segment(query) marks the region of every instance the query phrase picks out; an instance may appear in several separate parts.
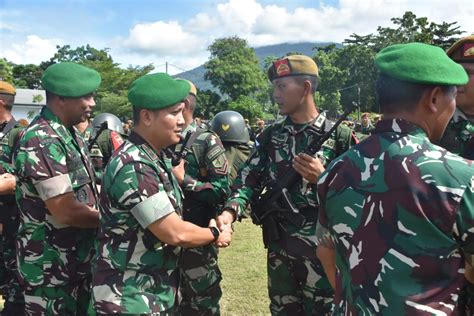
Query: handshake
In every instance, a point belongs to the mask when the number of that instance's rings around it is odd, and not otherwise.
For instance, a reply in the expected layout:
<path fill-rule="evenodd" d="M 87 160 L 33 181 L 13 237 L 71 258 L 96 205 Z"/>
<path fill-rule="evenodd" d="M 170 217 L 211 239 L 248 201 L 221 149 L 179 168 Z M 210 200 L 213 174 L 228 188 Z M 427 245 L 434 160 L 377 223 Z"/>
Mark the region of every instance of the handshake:
<path fill-rule="evenodd" d="M 214 242 L 216 246 L 220 248 L 224 248 L 229 246 L 232 238 L 233 230 L 233 226 L 232 224 L 233 220 L 233 216 L 229 211 L 225 211 L 215 219 L 211 219 L 209 223 L 209 228 L 213 227 L 218 229 L 219 233 L 218 237 Z"/>

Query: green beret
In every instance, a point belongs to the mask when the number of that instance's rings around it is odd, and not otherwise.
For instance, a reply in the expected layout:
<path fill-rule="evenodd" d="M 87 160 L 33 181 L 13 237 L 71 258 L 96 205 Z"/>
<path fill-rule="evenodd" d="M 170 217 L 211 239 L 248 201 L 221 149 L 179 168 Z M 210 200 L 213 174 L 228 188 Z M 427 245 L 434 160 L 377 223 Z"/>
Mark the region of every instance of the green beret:
<path fill-rule="evenodd" d="M 381 73 L 399 80 L 414 83 L 430 85 L 465 85 L 468 81 L 468 76 L 462 66 L 452 61 L 441 48 L 423 43 L 410 43 L 406 44 L 396 44 L 385 48 L 376 55 L 375 63 Z"/>
<path fill-rule="evenodd" d="M 156 73 L 154 74 L 148 74 L 137 79 L 132 83 L 128 92 L 128 98 L 133 106 L 148 109 L 154 110 L 166 108 L 179 103 L 187 97 L 191 88 L 188 82 L 184 80 L 174 79 L 166 73 Z"/>
<path fill-rule="evenodd" d="M 66 97 L 72 97 L 72 98 L 84 96 L 94 92 L 99 86 L 101 82 L 101 76 L 96 70 L 71 62 L 64 62 L 50 65 L 44 72 L 41 78 L 42 85 L 45 90 L 59 96 Z"/>
<path fill-rule="evenodd" d="M 316 64 L 313 59 L 307 56 L 303 55 L 293 55 L 274 61 L 268 70 L 268 77 L 270 81 L 272 81 L 278 78 L 289 76 L 302 75 L 306 75 L 318 77 L 318 68 Z"/>

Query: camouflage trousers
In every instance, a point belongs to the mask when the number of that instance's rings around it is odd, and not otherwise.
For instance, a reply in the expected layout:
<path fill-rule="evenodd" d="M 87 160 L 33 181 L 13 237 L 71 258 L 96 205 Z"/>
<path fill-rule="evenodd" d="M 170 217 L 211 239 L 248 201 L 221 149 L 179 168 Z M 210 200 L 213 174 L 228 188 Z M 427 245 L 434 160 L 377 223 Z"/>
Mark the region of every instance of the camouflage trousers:
<path fill-rule="evenodd" d="M 332 312 L 333 292 L 322 266 L 316 256 L 316 249 L 307 244 L 299 243 L 297 249 L 303 253 L 314 253 L 314 256 L 299 256 L 294 254 L 294 248 L 291 254 L 285 249 L 275 242 L 270 242 L 268 249 L 267 258 L 268 290 L 270 301 L 270 310 L 272 315 L 328 315 Z M 301 249 L 307 247 L 312 249 Z"/>
<path fill-rule="evenodd" d="M 0 287 L 0 293 L 5 301 L 3 310 L 0 315 L 24 315 L 24 295 L 22 285 L 21 287 L 17 271 L 15 245 L 14 237 L 3 233 L 1 236 L 0 249 L 0 272 L 1 276 Z"/>
<path fill-rule="evenodd" d="M 459 316 L 469 316 L 474 315 L 474 284 L 470 283 L 471 282 L 466 281 L 466 285 L 462 287 L 459 295 L 458 304 L 458 308 Z"/>
<path fill-rule="evenodd" d="M 179 299 L 179 303 L 178 310 L 180 315 L 220 315 L 220 310 L 219 301 L 222 295 L 220 284 L 222 278 L 217 259 L 218 253 L 218 249 L 213 245 L 206 246 L 189 249 L 183 249 L 181 255 L 179 265 L 180 272 Z"/>
<path fill-rule="evenodd" d="M 90 285 L 90 279 L 83 279 L 83 280 L 73 285 L 33 287 L 26 287 L 25 292 L 25 315 L 78 315 L 76 316 L 88 315 L 87 310 L 91 298 Z"/>

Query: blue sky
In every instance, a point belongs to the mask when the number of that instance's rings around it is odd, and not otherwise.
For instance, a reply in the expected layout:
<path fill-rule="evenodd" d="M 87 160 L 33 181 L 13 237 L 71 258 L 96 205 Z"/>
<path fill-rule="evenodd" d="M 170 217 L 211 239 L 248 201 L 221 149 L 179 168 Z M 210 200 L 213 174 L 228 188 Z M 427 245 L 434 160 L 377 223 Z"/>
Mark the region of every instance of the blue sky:
<path fill-rule="evenodd" d="M 216 38 L 235 35 L 244 38 L 254 47 L 286 42 L 319 41 L 329 41 L 340 42 L 353 33 L 364 34 L 375 32 L 377 27 L 391 25 L 390 18 L 401 16 L 406 10 L 411 10 L 418 16 L 425 16 L 434 22 L 457 21 L 463 30 L 474 34 L 474 4 L 472 0 L 458 0 L 454 2 L 443 0 L 324 0 L 289 0 L 285 1 L 265 0 L 175 0 L 171 1 L 131 0 L 0 0 L 0 56 L 16 63 L 38 63 L 51 57 L 56 50 L 56 45 L 69 44 L 73 47 L 89 44 L 97 48 L 109 48 L 113 59 L 125 66 L 153 63 L 158 66 L 166 61 L 183 69 L 191 69 L 205 62 L 209 56 L 206 49 Z M 177 69 L 169 69 L 173 72 L 181 72 Z"/>

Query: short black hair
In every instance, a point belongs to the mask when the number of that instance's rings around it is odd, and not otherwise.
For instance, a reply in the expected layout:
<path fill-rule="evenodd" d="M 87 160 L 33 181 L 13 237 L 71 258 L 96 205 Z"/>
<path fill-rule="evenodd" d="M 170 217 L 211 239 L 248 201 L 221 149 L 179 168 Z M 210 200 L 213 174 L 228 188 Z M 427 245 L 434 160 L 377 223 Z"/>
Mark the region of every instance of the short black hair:
<path fill-rule="evenodd" d="M 147 110 L 156 113 L 160 111 L 162 109 L 158 109 L 154 110 L 148 109 L 141 107 L 132 106 L 133 126 L 134 125 L 138 125 L 140 121 L 140 114 L 141 110 Z"/>
<path fill-rule="evenodd" d="M 10 94 L 0 94 L 0 99 L 2 99 L 6 104 L 6 109 L 11 112 L 12 111 L 13 103 L 14 105 L 15 96 Z"/>
<path fill-rule="evenodd" d="M 186 99 L 187 99 L 189 103 L 189 107 L 192 113 L 194 113 L 195 110 L 197 105 L 197 97 L 193 94 L 189 94 Z"/>
<path fill-rule="evenodd" d="M 311 83 L 312 89 L 312 94 L 316 93 L 319 84 L 319 80 L 318 77 L 309 75 L 296 75 L 298 76 L 294 76 L 295 80 L 300 84 L 302 85 L 305 81 L 309 81 Z"/>
<path fill-rule="evenodd" d="M 427 90 L 435 88 L 437 86 L 441 87 L 444 93 L 454 93 L 456 88 L 455 86 L 432 85 L 421 84 L 402 81 L 384 74 L 379 74 L 376 84 L 376 94 L 381 113 L 392 114 L 402 111 L 411 112 L 414 110 L 416 105 Z"/>

